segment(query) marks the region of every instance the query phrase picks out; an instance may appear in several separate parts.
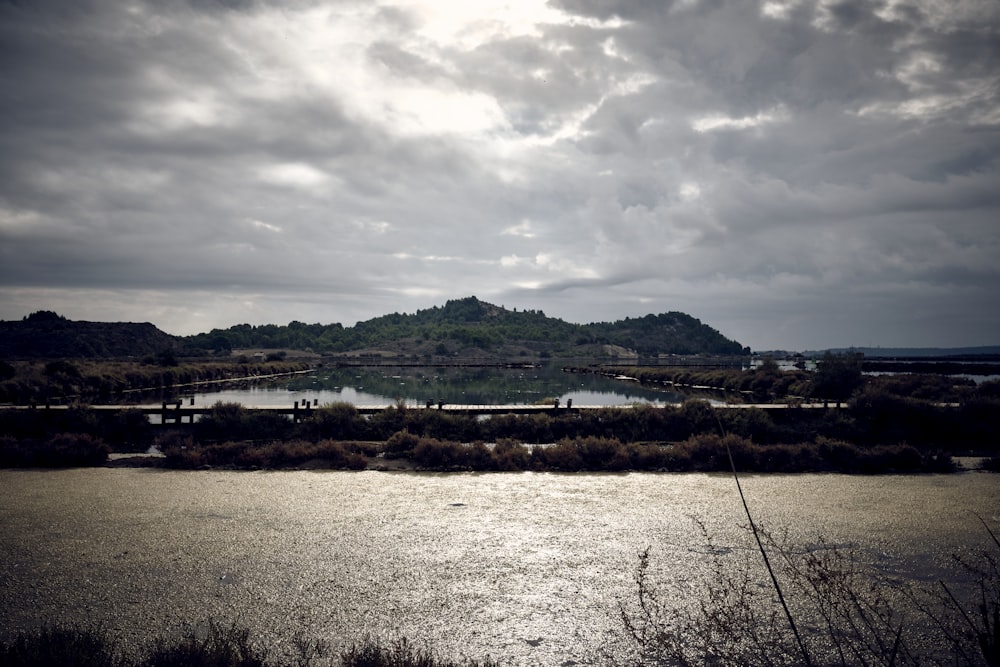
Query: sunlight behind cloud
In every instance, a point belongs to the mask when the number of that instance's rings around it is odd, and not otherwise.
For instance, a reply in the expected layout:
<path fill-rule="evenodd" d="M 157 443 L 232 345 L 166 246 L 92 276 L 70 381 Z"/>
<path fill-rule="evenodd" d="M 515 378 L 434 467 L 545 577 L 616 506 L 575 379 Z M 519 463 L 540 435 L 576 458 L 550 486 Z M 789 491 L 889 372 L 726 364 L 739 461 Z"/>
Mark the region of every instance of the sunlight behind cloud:
<path fill-rule="evenodd" d="M 552 24 L 584 25 L 590 27 L 615 28 L 623 26 L 624 22 L 617 16 L 604 20 L 582 16 L 574 16 L 553 7 L 552 3 L 542 0 L 482 0 L 475 2 L 440 2 L 432 0 L 405 1 L 390 6 L 402 6 L 414 12 L 421 19 L 420 34 L 435 42 L 457 46 L 465 50 L 471 50 L 488 41 L 517 36 L 537 36 L 541 34 L 539 25 Z"/>
<path fill-rule="evenodd" d="M 391 98 L 386 97 L 381 100 L 380 114 L 397 132 L 414 135 L 429 134 L 467 134 L 481 132 L 506 125 L 505 117 L 494 99 L 480 93 L 467 93 L 455 90 L 437 90 L 425 87 L 404 86 L 397 89 Z"/>
<path fill-rule="evenodd" d="M 761 14 L 773 19 L 786 19 L 794 8 L 800 3 L 796 0 L 769 0 L 761 5 Z"/>
<path fill-rule="evenodd" d="M 325 185 L 329 180 L 329 176 L 324 172 L 310 165 L 302 163 L 284 163 L 282 164 L 267 165 L 258 169 L 258 178 L 273 185 L 287 186 L 309 190 Z"/>
<path fill-rule="evenodd" d="M 535 233 L 529 220 L 523 220 L 517 224 L 508 227 L 499 232 L 503 235 L 516 236 L 526 238 L 535 238 L 537 234 Z"/>
<path fill-rule="evenodd" d="M 790 0 L 741 2 L 606 0 L 370 0 L 201 0 L 74 3 L 72 11 L 48 11 L 50 3 L 0 3 L 0 42 L 6 47 L 0 99 L 0 308 L 7 317 L 73 302 L 39 290 L 15 301 L 14 289 L 151 288 L 178 294 L 179 316 L 216 327 L 243 320 L 362 319 L 476 293 L 573 319 L 684 309 L 725 330 L 737 319 L 767 345 L 812 345 L 814 341 L 772 338 L 790 317 L 814 317 L 812 331 L 832 341 L 849 329 L 833 331 L 825 318 L 859 294 L 894 298 L 870 320 L 882 341 L 915 337 L 912 313 L 969 311 L 969 317 L 938 317 L 942 339 L 994 342 L 999 308 L 986 286 L 998 284 L 997 170 L 1000 151 L 1000 3 L 990 0 L 889 0 L 879 3 Z M 94 312 L 120 312 L 117 318 L 148 317 L 145 304 L 94 290 Z M 219 307 L 212 292 L 244 297 Z M 906 297 L 886 285 L 912 285 Z"/>
<path fill-rule="evenodd" d="M 248 219 L 247 221 L 253 228 L 272 233 L 281 233 L 284 231 L 281 227 L 256 219 Z"/>
<path fill-rule="evenodd" d="M 685 201 L 692 201 L 698 199 L 701 194 L 701 189 L 696 182 L 685 182 L 681 184 L 679 192 L 681 199 Z"/>

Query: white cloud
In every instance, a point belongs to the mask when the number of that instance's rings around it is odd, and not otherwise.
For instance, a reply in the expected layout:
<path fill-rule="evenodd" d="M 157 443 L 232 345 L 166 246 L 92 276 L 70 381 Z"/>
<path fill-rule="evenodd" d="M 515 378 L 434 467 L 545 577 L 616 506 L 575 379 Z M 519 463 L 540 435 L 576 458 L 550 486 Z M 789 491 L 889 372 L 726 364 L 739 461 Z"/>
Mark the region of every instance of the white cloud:
<path fill-rule="evenodd" d="M 255 219 L 248 219 L 247 221 L 253 228 L 266 231 L 272 233 L 282 233 L 284 230 L 279 226 Z"/>
<path fill-rule="evenodd" d="M 18 318 L 39 307 L 109 319 L 151 319 L 177 333 L 247 321 L 351 321 L 471 294 L 584 322 L 681 309 L 756 347 L 844 345 L 854 330 L 886 346 L 937 336 L 941 344 L 996 343 L 1000 306 L 990 287 L 1000 283 L 997 177 L 1000 134 L 999 4 L 976 1 L 861 3 L 762 2 L 676 3 L 668 13 L 654 3 L 565 0 L 489 0 L 485 3 L 393 2 L 196 3 L 90 2 L 69 13 L 48 11 L 43 2 L 0 5 L 0 37 L 9 55 L 0 74 L 0 287 L 0 317 Z M 933 324 L 933 313 L 947 314 L 948 329 Z"/>
<path fill-rule="evenodd" d="M 695 131 L 704 133 L 716 130 L 743 129 L 757 128 L 769 124 L 780 122 L 787 114 L 780 108 L 760 113 L 751 116 L 736 118 L 720 114 L 708 114 L 696 118 L 691 122 L 691 126 Z"/>
<path fill-rule="evenodd" d="M 773 0 L 769 0 L 761 4 L 761 14 L 773 19 L 787 19 L 792 10 L 800 4 L 797 0 L 787 0 L 783 1 Z"/>
<path fill-rule="evenodd" d="M 679 192 L 682 200 L 687 201 L 692 201 L 698 199 L 701 195 L 701 189 L 697 183 L 691 182 L 681 183 Z"/>
<path fill-rule="evenodd" d="M 285 186 L 307 190 L 313 190 L 325 186 L 330 180 L 329 175 L 320 169 L 304 163 L 283 163 L 261 166 L 257 171 L 258 178 L 263 181 L 274 185 Z"/>
<path fill-rule="evenodd" d="M 504 235 L 514 236 L 529 239 L 535 238 L 537 234 L 534 230 L 532 223 L 528 220 L 523 220 L 514 225 L 504 228 L 500 233 Z"/>

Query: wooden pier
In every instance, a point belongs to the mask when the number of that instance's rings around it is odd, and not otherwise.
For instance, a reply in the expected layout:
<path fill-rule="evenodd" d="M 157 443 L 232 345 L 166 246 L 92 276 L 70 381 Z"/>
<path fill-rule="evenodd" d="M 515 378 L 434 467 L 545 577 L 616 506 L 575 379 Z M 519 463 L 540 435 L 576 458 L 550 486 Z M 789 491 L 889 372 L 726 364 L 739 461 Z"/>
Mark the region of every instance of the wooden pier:
<path fill-rule="evenodd" d="M 196 405 L 180 401 L 171 403 L 136 405 L 92 405 L 78 406 L 56 405 L 0 405 L 0 410 L 16 410 L 61 411 L 80 408 L 103 412 L 129 410 L 141 412 L 148 417 L 159 417 L 154 423 L 159 425 L 194 423 L 197 417 L 212 413 L 215 405 Z M 501 405 L 429 403 L 422 406 L 408 405 L 404 409 L 416 411 L 430 410 L 475 416 L 490 416 L 508 414 L 522 415 L 545 414 L 553 415 L 595 411 L 605 409 L 633 409 L 636 405 L 575 405 L 569 400 L 566 405 L 540 404 L 509 404 Z M 296 401 L 290 406 L 264 406 L 242 405 L 246 411 L 284 415 L 297 422 L 308 417 L 321 407 L 316 399 Z M 837 409 L 846 407 L 847 403 L 820 402 L 816 403 L 782 404 L 722 404 L 712 405 L 717 409 L 749 409 L 754 408 L 768 410 L 801 409 Z M 395 403 L 382 405 L 354 405 L 359 414 L 370 415 L 398 408 Z"/>

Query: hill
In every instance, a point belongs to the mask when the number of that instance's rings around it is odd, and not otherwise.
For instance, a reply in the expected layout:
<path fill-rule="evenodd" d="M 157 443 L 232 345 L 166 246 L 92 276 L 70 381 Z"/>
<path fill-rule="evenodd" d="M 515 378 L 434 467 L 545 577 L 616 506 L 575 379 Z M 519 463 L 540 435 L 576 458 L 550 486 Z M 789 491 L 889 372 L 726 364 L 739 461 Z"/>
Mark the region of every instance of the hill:
<path fill-rule="evenodd" d="M 530 355 L 583 356 L 651 356 L 671 354 L 698 354 L 731 355 L 749 354 L 749 350 L 693 317 L 677 312 L 611 322 L 575 324 L 548 317 L 540 310 L 511 310 L 470 297 L 449 301 L 442 307 L 419 310 L 412 314 L 393 313 L 361 322 L 351 327 L 293 322 L 286 326 L 244 324 L 183 339 L 188 347 L 219 351 L 234 349 L 305 349 L 328 354 L 377 354 L 429 356 L 488 354 L 506 358 Z"/>
<path fill-rule="evenodd" d="M 509 359 L 534 356 L 623 357 L 702 354 L 719 355 L 749 354 L 749 350 L 687 314 L 675 312 L 611 322 L 576 324 L 549 317 L 539 310 L 511 310 L 469 297 L 410 314 L 391 313 L 346 327 L 340 324 L 306 324 L 294 321 L 287 325 L 240 325 L 187 337 L 173 337 L 149 323 L 109 323 L 72 321 L 49 311 L 38 311 L 19 321 L 0 321 L 0 358 L 138 358 L 165 354 L 176 355 L 228 354 L 233 350 L 306 350 L 318 353 L 354 356 L 407 356 L 427 360 L 458 356 Z"/>
<path fill-rule="evenodd" d="M 175 337 L 160 330 L 151 323 L 111 323 L 80 321 L 72 321 L 49 311 L 38 311 L 19 321 L 0 321 L 0 358 L 101 358 L 140 357 L 177 352 L 181 347 L 181 342 Z"/>

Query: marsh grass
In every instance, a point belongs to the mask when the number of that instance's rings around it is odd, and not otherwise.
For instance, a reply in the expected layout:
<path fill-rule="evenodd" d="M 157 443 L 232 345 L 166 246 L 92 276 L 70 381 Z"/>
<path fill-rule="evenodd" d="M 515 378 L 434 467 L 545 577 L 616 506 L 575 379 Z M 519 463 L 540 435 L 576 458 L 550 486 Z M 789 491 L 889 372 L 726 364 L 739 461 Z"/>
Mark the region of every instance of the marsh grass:
<path fill-rule="evenodd" d="M 34 633 L 21 633 L 11 641 L 0 645 L 0 664 L 16 667 L 48 667 L 56 665 L 67 667 L 125 667 L 115 644 L 99 631 L 87 629 L 77 626 L 46 626 Z"/>
<path fill-rule="evenodd" d="M 474 667 L 494 667 L 499 664 L 487 658 L 483 662 L 473 661 L 456 662 L 436 657 L 430 649 L 418 647 L 404 637 L 385 645 L 373 639 L 352 647 L 343 653 L 340 657 L 342 667 Z"/>
<path fill-rule="evenodd" d="M 7 667 L 321 667 L 492 667 L 498 664 L 490 660 L 458 662 L 436 656 L 429 648 L 421 648 L 403 637 L 389 643 L 368 639 L 339 652 L 335 651 L 325 641 L 297 636 L 292 640 L 295 656 L 285 660 L 272 658 L 266 648 L 255 642 L 250 630 L 237 624 L 228 625 L 217 622 L 210 622 L 202 632 L 191 632 L 172 640 L 155 637 L 143 655 L 130 658 L 100 629 L 89 629 L 79 626 L 45 627 L 33 633 L 22 633 L 10 642 L 0 644 L 0 664 Z"/>
<path fill-rule="evenodd" d="M 655 566 L 649 549 L 640 554 L 636 574 L 635 598 L 618 606 L 623 626 L 642 656 L 643 664 L 692 666 L 712 664 L 757 667 L 790 667 L 794 665 L 1000 665 L 998 622 L 1000 618 L 1000 571 L 996 555 L 985 550 L 974 562 L 960 562 L 974 582 L 961 597 L 943 585 L 906 584 L 863 563 L 852 549 L 820 541 L 808 548 L 795 548 L 763 529 L 760 534 L 802 636 L 797 639 L 788 623 L 747 528 L 747 543 L 740 548 L 718 547 L 703 525 L 698 523 L 710 558 L 706 582 L 696 590 L 684 581 L 656 582 Z"/>

